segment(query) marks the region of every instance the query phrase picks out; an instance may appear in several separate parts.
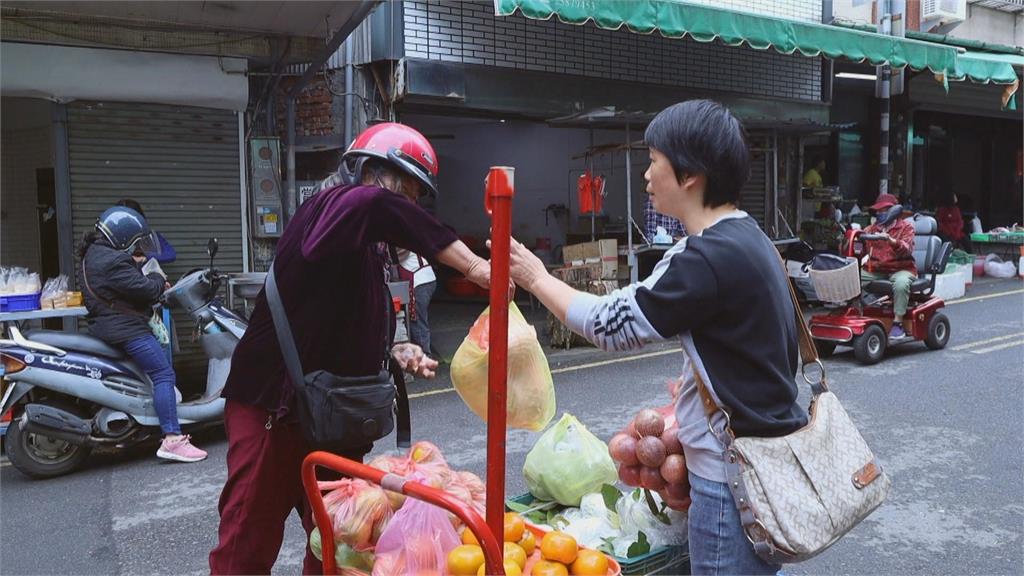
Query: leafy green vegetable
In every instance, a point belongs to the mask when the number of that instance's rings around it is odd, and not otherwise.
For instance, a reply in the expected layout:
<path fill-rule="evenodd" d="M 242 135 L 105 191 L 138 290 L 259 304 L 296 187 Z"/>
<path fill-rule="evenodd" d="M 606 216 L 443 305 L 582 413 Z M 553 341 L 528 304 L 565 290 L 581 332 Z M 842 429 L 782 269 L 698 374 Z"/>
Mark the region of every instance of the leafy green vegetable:
<path fill-rule="evenodd" d="M 638 541 L 630 545 L 627 551 L 627 558 L 633 558 L 650 552 L 651 547 L 646 535 L 643 531 L 638 531 Z"/>
<path fill-rule="evenodd" d="M 621 491 L 613 485 L 607 484 L 603 484 L 601 488 L 601 492 L 605 506 L 609 511 L 614 512 L 616 511 L 616 504 L 622 495 Z"/>
<path fill-rule="evenodd" d="M 614 556 L 614 538 L 608 537 L 602 539 L 602 544 L 596 548 L 606 554 Z"/>
<path fill-rule="evenodd" d="M 671 525 L 671 520 L 666 513 L 667 505 L 666 507 L 663 503 L 660 510 L 649 489 L 644 489 L 643 492 L 648 506 L 653 516 L 666 525 Z"/>
<path fill-rule="evenodd" d="M 533 509 L 529 506 L 525 505 L 518 502 L 510 501 L 506 501 L 506 507 L 510 510 L 521 514 L 524 513 L 529 512 Z"/>

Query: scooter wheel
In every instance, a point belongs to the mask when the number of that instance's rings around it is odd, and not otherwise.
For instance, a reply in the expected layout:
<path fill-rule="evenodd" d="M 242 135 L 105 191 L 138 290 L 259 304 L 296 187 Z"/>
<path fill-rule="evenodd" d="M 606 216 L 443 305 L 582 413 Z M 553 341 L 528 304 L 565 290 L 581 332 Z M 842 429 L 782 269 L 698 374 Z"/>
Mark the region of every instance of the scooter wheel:
<path fill-rule="evenodd" d="M 866 328 L 863 333 L 854 340 L 854 353 L 857 360 L 863 364 L 871 365 L 880 361 L 884 356 L 887 345 L 887 338 L 884 330 L 879 325 L 871 325 Z"/>
<path fill-rule="evenodd" d="M 70 473 L 80 467 L 89 456 L 91 449 L 85 446 L 77 446 L 64 441 L 33 433 L 22 432 L 17 418 L 11 422 L 6 435 L 6 451 L 11 464 L 21 473 L 31 478 L 42 479 L 55 477 Z M 61 404 L 52 404 L 61 409 L 68 410 L 68 406 Z"/>
<path fill-rule="evenodd" d="M 925 343 L 929 349 L 936 350 L 944 348 L 948 342 L 950 335 L 950 326 L 948 318 L 943 313 L 936 313 L 929 321 Z"/>

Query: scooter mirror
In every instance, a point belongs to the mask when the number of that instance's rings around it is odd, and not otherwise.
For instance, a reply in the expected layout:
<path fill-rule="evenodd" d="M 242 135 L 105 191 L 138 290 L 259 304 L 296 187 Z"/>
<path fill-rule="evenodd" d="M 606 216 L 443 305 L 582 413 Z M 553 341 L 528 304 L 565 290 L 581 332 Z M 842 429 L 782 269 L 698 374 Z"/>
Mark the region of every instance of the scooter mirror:
<path fill-rule="evenodd" d="M 218 251 L 219 244 L 217 238 L 210 238 L 207 248 L 208 254 L 212 262 Z"/>

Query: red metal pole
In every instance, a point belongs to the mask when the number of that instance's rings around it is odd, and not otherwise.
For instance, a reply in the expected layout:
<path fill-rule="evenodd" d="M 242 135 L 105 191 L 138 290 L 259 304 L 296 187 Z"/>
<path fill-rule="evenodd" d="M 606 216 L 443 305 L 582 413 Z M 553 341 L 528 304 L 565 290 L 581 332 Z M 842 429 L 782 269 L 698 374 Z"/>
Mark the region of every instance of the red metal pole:
<path fill-rule="evenodd" d="M 496 538 L 503 538 L 505 481 L 508 338 L 508 297 L 512 199 L 514 195 L 514 167 L 491 167 L 485 183 L 485 209 L 491 217 L 491 267 L 489 347 L 488 352 L 488 379 L 489 387 L 487 416 L 487 474 L 486 517 L 488 526 Z M 487 573 L 504 575 L 502 566 L 488 566 Z"/>

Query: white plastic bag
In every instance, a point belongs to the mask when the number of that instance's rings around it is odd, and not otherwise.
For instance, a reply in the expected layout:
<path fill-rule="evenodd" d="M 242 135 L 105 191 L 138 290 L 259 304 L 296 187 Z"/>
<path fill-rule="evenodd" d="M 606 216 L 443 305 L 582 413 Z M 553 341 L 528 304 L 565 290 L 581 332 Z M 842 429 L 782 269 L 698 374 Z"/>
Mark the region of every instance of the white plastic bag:
<path fill-rule="evenodd" d="M 619 517 L 621 535 L 613 541 L 613 548 L 617 556 L 626 557 L 629 546 L 638 540 L 639 532 L 643 532 L 652 549 L 661 546 L 684 546 L 687 542 L 687 513 L 666 509 L 665 512 L 671 524 L 665 524 L 653 514 L 642 490 L 638 488 L 631 492 L 623 494 L 615 506 Z M 657 510 L 662 508 L 662 499 L 657 493 L 651 493 Z"/>
<path fill-rule="evenodd" d="M 994 254 L 988 254 L 985 259 L 984 270 L 986 275 L 997 278 L 1011 278 L 1017 275 L 1017 270 L 1012 262 L 1005 262 L 1000 258 Z"/>
<path fill-rule="evenodd" d="M 561 515 L 562 522 L 556 527 L 563 532 L 573 536 L 579 545 L 595 549 L 604 544 L 605 540 L 619 536 L 618 523 L 618 517 L 607 508 L 601 493 L 597 492 L 585 495 L 582 499 L 579 508 L 568 508 Z"/>

